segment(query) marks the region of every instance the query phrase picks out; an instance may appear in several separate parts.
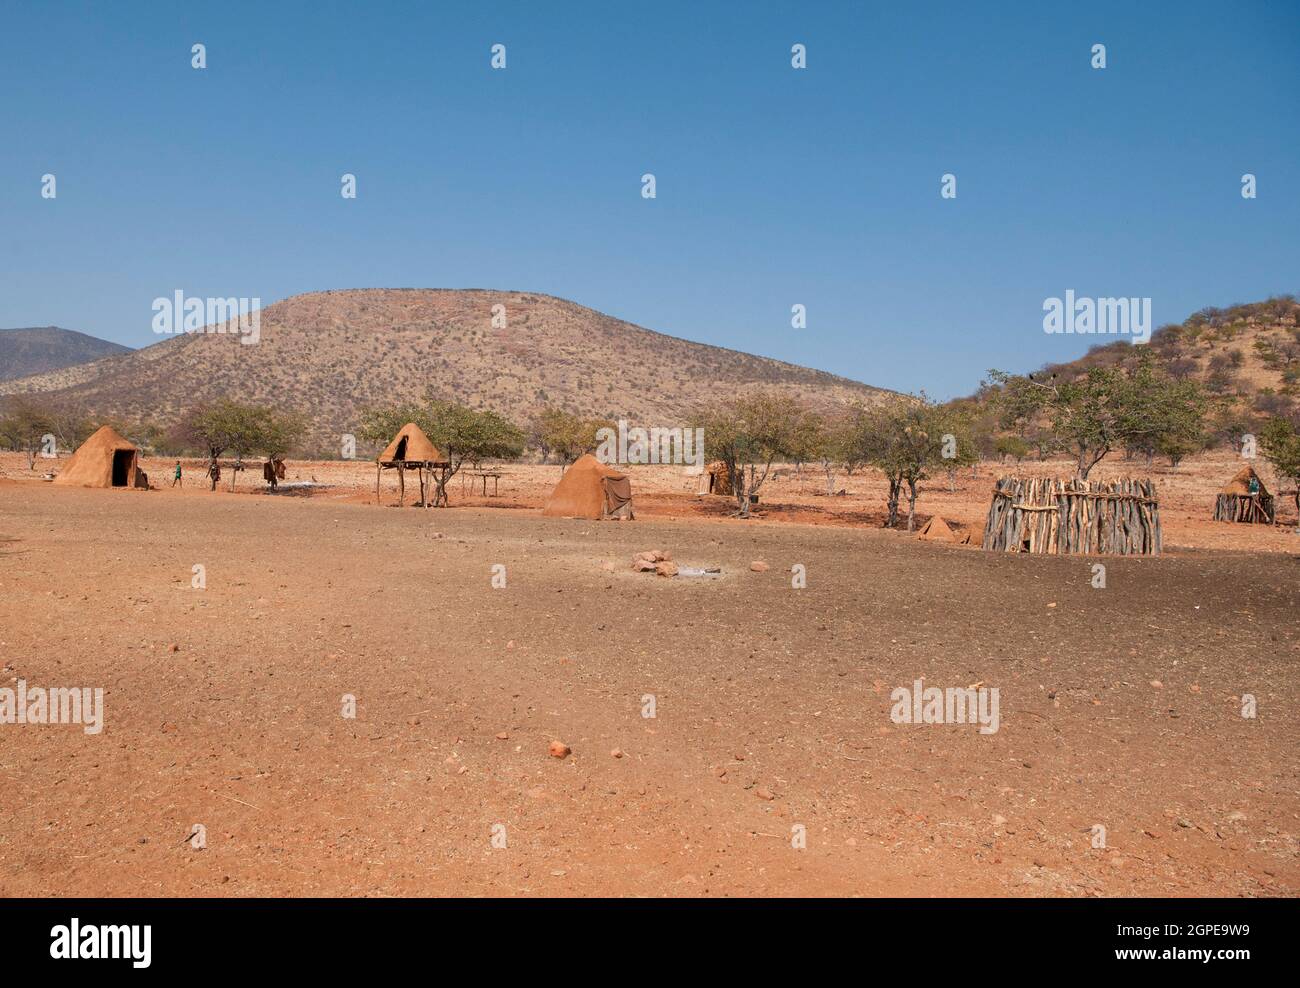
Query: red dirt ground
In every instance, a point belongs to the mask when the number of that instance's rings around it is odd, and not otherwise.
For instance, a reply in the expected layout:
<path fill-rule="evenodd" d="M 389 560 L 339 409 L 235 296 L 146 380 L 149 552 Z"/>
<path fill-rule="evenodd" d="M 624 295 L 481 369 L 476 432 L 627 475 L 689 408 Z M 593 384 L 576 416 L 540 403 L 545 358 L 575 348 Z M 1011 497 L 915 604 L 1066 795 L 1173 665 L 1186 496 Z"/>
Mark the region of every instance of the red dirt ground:
<path fill-rule="evenodd" d="M 308 496 L 162 491 L 93 491 L 0 478 L 0 685 L 104 687 L 106 728 L 95 736 L 74 725 L 0 725 L 0 773 L 11 796 L 0 804 L 0 895 L 1295 895 L 1300 889 L 1297 782 L 1298 538 L 1286 530 L 1205 522 L 1216 479 L 1232 474 L 1227 460 L 1195 463 L 1161 482 L 1168 554 L 1162 559 L 1107 559 L 1107 590 L 1090 586 L 1092 559 L 992 555 L 854 523 L 881 516 L 880 483 L 868 475 L 840 481 L 857 495 L 819 498 L 790 479 L 765 489 L 762 520 L 725 520 L 722 500 L 689 497 L 695 480 L 670 467 L 633 472 L 640 521 L 620 524 L 544 519 L 536 509 L 557 467 L 509 467 L 502 498 L 464 502 L 456 479 L 451 510 L 374 508 L 373 475 L 364 464 L 290 464 L 288 474 L 337 484 Z M 1001 729 L 892 723 L 889 691 L 921 677 L 939 687 L 982 683 L 1001 692 Z M 920 509 L 979 526 L 993 473 L 986 467 L 954 493 L 926 491 Z M 722 566 L 719 579 L 659 578 L 630 571 L 633 552 L 666 548 L 680 563 Z M 207 827 L 206 850 L 188 844 L 194 823 Z M 792 588 L 790 566 L 806 566 L 807 589 Z M 356 695 L 356 719 L 340 716 L 343 694 Z M 18 458 L 4 456 L 4 477 L 26 474 Z M 1243 694 L 1257 698 L 1258 717 L 1241 717 Z M 546 751 L 556 738 L 573 748 L 563 761 Z M 206 567 L 206 589 L 191 588 L 193 565 Z M 806 827 L 806 850 L 790 846 L 794 825 Z M 491 588 L 493 565 L 505 566 L 507 587 Z M 1095 824 L 1107 828 L 1106 848 L 1090 844 Z M 508 846 L 492 848 L 493 825 L 503 825 Z M 169 462 L 144 465 L 164 485 Z M 642 717 L 644 696 L 655 697 L 656 717 Z"/>

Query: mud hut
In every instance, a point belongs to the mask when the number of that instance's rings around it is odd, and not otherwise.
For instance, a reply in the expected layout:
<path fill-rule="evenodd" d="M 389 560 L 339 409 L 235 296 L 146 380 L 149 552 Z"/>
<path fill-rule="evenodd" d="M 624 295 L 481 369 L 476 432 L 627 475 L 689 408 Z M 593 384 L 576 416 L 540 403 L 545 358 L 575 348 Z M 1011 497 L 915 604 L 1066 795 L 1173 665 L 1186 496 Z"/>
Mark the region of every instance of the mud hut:
<path fill-rule="evenodd" d="M 405 483 L 404 478 L 406 471 L 417 471 L 420 496 L 418 504 L 427 507 L 426 476 L 433 489 L 433 505 L 438 506 L 447 504 L 446 482 L 450 474 L 450 463 L 415 423 L 407 423 L 399 431 L 377 459 L 376 504 L 380 503 L 380 481 L 384 470 L 396 470 L 399 484 L 399 506 L 404 504 Z"/>
<path fill-rule="evenodd" d="M 601 462 L 593 454 L 585 454 L 569 467 L 547 500 L 543 510 L 543 516 L 554 517 L 583 518 L 595 520 L 615 520 L 634 519 L 630 480 L 627 475 Z"/>
<path fill-rule="evenodd" d="M 138 466 L 139 454 L 137 447 L 105 424 L 82 443 L 55 478 L 53 483 L 96 488 L 148 488 L 148 477 Z"/>
<path fill-rule="evenodd" d="M 734 495 L 730 474 L 726 465 L 723 461 L 716 461 L 705 466 L 699 480 L 698 495 L 717 495 L 730 496 Z"/>
<path fill-rule="evenodd" d="M 1273 524 L 1275 519 L 1274 499 L 1264 485 L 1262 479 L 1250 465 L 1242 468 L 1217 494 L 1213 517 L 1215 521 Z"/>

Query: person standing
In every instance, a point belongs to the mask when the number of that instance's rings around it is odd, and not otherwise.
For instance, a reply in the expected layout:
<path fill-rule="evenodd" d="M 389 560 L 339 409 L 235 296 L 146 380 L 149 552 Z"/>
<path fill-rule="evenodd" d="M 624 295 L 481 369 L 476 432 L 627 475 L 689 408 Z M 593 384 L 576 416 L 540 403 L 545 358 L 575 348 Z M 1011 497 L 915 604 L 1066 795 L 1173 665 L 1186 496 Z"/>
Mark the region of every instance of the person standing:
<path fill-rule="evenodd" d="M 221 475 L 221 471 L 218 461 L 212 460 L 208 471 L 208 475 L 211 481 L 211 491 L 215 492 Z"/>
<path fill-rule="evenodd" d="M 179 460 L 175 462 L 172 487 L 174 488 L 179 485 L 183 488 L 182 469 L 180 461 Z"/>

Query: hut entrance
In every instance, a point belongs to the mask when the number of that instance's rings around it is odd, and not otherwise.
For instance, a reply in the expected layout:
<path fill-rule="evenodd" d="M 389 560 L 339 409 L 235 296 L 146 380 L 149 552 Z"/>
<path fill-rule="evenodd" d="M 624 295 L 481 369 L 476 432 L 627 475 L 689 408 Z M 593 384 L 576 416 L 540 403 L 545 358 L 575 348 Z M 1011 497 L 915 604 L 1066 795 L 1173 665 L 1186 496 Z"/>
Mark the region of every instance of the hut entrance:
<path fill-rule="evenodd" d="M 405 460 L 408 441 L 408 436 L 402 435 L 399 440 L 392 458 L 394 460 Z"/>
<path fill-rule="evenodd" d="M 125 487 L 130 486 L 132 469 L 135 457 L 135 450 L 115 450 L 113 454 L 111 482 L 112 487 Z"/>

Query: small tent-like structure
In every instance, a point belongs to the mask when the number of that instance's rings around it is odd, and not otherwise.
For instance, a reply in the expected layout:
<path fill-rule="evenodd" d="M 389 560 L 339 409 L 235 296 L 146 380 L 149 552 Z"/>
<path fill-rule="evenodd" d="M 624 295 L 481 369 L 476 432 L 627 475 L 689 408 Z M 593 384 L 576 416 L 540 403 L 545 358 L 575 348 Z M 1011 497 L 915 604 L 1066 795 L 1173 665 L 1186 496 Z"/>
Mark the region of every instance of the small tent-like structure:
<path fill-rule="evenodd" d="M 725 496 L 733 496 L 734 492 L 729 471 L 724 461 L 716 461 L 706 465 L 701 475 L 697 495 L 706 495 L 713 494 Z"/>
<path fill-rule="evenodd" d="M 148 489 L 147 475 L 138 467 L 139 453 L 137 447 L 106 424 L 95 432 L 82 443 L 55 478 L 53 483 L 96 488 L 133 488 Z"/>
<path fill-rule="evenodd" d="M 601 462 L 593 454 L 585 454 L 567 469 L 544 506 L 543 516 L 554 517 L 585 518 L 594 520 L 634 518 L 630 480 L 627 475 Z"/>
<path fill-rule="evenodd" d="M 1253 467 L 1246 465 L 1217 494 L 1213 518 L 1218 521 L 1273 524 L 1275 517 L 1274 499 Z M 1256 487 L 1255 493 L 1250 492 L 1252 478 Z"/>
<path fill-rule="evenodd" d="M 415 423 L 407 423 L 398 432 L 377 459 L 376 502 L 380 500 L 380 480 L 383 470 L 394 469 L 398 470 L 399 486 L 399 507 L 404 501 L 404 472 L 411 470 L 417 471 L 420 488 L 420 505 L 427 506 L 424 472 L 429 472 L 431 482 L 435 485 L 434 505 L 444 505 L 448 502 L 445 486 L 450 470 L 450 463 Z"/>

